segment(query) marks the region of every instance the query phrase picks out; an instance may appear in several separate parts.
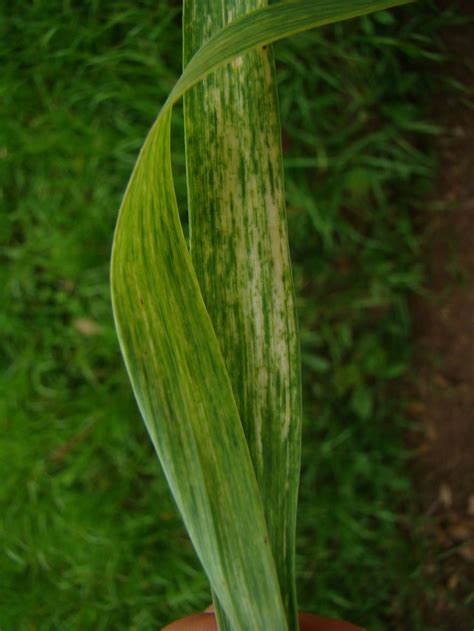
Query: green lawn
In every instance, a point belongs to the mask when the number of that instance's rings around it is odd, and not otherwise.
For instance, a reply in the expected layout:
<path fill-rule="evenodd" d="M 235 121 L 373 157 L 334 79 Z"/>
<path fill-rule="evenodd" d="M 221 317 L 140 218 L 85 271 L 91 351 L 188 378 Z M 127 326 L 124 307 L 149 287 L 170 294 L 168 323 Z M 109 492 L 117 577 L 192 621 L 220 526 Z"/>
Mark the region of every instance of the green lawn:
<path fill-rule="evenodd" d="M 40 1 L 1 8 L 0 43 L 2 57 L 0 139 L 0 332 L 0 475 L 0 627 L 3 631 L 44 630 L 156 630 L 164 623 L 208 604 L 209 587 L 185 534 L 133 400 L 119 353 L 111 316 L 108 274 L 111 240 L 119 202 L 144 136 L 180 70 L 180 3 L 172 1 Z M 420 578 L 421 544 L 416 540 L 407 453 L 402 440 L 405 425 L 397 384 L 409 371 L 411 350 L 408 298 L 422 284 L 421 239 L 414 222 L 435 169 L 427 148 L 435 131 L 424 112 L 431 95 L 442 88 L 437 72 L 439 26 L 453 17 L 425 2 L 297 37 L 277 47 L 285 151 L 289 224 L 302 331 L 305 419 L 298 545 L 299 588 L 302 608 L 353 620 L 372 629 L 424 629 L 417 610 L 419 590 L 427 591 Z M 185 208 L 180 112 L 175 117 L 178 199 Z"/>

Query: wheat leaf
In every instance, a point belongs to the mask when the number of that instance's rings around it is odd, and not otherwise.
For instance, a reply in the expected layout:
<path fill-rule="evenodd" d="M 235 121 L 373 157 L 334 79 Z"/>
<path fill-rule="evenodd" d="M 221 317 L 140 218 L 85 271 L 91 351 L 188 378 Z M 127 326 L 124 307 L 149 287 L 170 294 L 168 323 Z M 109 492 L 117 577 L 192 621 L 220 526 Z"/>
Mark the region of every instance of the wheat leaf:
<path fill-rule="evenodd" d="M 215 69 L 249 49 L 319 25 L 399 4 L 385 1 L 302 0 L 280 3 L 246 14 L 221 30 L 202 47 L 188 64 L 147 137 L 134 169 L 121 206 L 114 239 L 111 282 L 114 313 L 121 348 L 139 407 L 159 457 L 177 504 L 212 587 L 232 627 L 237 631 L 271 629 L 277 631 L 288 628 L 285 612 L 256 477 L 231 384 L 215 331 L 207 310 L 180 224 L 172 176 L 170 154 L 170 125 L 172 105 L 190 88 Z"/>
<path fill-rule="evenodd" d="M 192 263 L 223 355 L 249 448 L 258 484 L 287 619 L 291 629 L 297 629 L 297 609 L 295 583 L 295 526 L 300 463 L 301 403 L 300 364 L 295 304 L 287 235 L 280 127 L 272 46 L 254 49 L 225 67 L 219 68 L 185 95 L 186 164 Z M 185 65 L 210 37 L 232 20 L 266 4 L 263 0 L 184 0 L 183 25 L 184 61 Z M 214 596 L 220 629 L 231 628 Z"/>

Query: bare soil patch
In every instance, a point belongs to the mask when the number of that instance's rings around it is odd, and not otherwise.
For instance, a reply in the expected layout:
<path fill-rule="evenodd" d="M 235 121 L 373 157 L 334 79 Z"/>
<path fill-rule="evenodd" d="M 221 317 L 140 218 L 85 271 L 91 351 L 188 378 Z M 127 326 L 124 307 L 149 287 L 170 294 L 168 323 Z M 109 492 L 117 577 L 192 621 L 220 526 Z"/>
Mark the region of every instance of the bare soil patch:
<path fill-rule="evenodd" d="M 459 14 L 470 19 L 442 34 L 450 58 L 444 73 L 463 84 L 464 90 L 448 94 L 441 93 L 433 106 L 433 119 L 445 129 L 438 139 L 436 148 L 439 160 L 439 178 L 424 229 L 429 237 L 427 252 L 428 293 L 414 304 L 415 330 L 420 349 L 416 365 L 417 386 L 408 411 L 419 423 L 420 431 L 414 440 L 417 455 L 414 467 L 422 505 L 421 509 L 428 519 L 424 534 L 430 542 L 430 552 L 424 570 L 436 587 L 435 605 L 427 611 L 428 630 L 469 631 L 474 627 L 474 602 L 473 597 L 474 575 L 474 2 L 467 0 L 458 2 Z"/>

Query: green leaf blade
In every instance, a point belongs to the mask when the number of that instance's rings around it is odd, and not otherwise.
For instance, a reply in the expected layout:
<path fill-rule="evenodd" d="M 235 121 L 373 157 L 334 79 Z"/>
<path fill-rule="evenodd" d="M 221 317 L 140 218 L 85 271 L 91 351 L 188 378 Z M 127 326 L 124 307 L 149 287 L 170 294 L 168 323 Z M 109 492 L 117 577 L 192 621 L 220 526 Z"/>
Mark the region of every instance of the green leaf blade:
<path fill-rule="evenodd" d="M 272 48 L 253 50 L 229 65 L 218 69 L 185 95 L 186 152 L 192 259 L 202 293 L 225 360 L 256 474 L 288 621 L 291 629 L 298 629 L 294 562 L 296 514 L 300 461 L 301 413 L 300 361 L 295 304 L 288 244 L 278 105 Z M 186 0 L 184 4 L 184 62 L 229 20 L 265 4 L 259 0 L 232 0 L 223 5 L 219 0 Z"/>
<path fill-rule="evenodd" d="M 271 620 L 272 629 L 285 629 L 286 625 L 257 486 L 246 443 L 217 341 L 201 297 L 179 222 L 169 168 L 162 173 L 153 167 L 169 163 L 169 115 L 163 115 L 145 146 L 125 197 L 115 239 L 112 263 L 113 305 L 125 360 L 139 406 L 176 501 L 195 547 L 216 592 L 235 628 L 245 628 L 252 619 L 259 629 Z M 149 185 L 146 174 L 149 168 L 158 175 L 157 189 Z"/>
<path fill-rule="evenodd" d="M 373 12 L 411 3 L 417 0 L 283 0 L 270 6 L 255 10 L 234 21 L 211 38 L 192 58 L 171 93 L 165 106 L 176 103 L 190 88 L 200 82 L 212 71 L 255 47 L 268 45 L 277 41 L 314 28 L 368 14 Z"/>

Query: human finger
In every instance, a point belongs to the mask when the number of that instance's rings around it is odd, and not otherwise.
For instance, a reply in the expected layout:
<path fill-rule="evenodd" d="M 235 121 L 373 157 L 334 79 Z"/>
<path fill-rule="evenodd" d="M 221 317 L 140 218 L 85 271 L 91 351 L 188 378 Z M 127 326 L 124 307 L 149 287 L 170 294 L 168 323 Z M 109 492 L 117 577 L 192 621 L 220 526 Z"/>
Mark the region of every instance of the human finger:
<path fill-rule="evenodd" d="M 325 618 L 308 614 L 300 614 L 299 618 L 300 624 L 300 631 L 364 631 L 362 628 L 343 621 Z M 211 611 L 186 617 L 171 624 L 165 627 L 162 631 L 217 631 L 217 625 L 214 616 Z"/>
<path fill-rule="evenodd" d="M 363 628 L 344 621 L 326 618 L 304 613 L 299 614 L 300 631 L 364 631 Z"/>
<path fill-rule="evenodd" d="M 206 613 L 197 614 L 186 617 L 172 623 L 164 628 L 162 631 L 217 631 L 217 626 L 214 614 L 210 612 L 204 612 Z"/>

